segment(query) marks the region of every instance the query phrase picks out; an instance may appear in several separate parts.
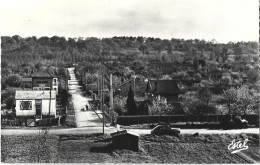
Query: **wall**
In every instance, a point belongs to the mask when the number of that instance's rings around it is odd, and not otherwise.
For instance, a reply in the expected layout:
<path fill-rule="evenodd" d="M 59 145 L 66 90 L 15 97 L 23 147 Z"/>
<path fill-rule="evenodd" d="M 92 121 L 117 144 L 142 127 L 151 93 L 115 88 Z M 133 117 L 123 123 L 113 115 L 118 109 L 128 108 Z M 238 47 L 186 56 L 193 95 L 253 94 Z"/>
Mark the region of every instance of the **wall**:
<path fill-rule="evenodd" d="M 36 109 L 35 100 L 16 100 L 16 116 L 32 116 L 36 115 Z M 32 101 L 32 110 L 20 110 L 20 101 Z M 49 101 L 47 98 L 46 100 L 42 100 L 42 115 L 49 115 Z M 53 99 L 51 101 L 51 116 L 56 116 L 56 101 L 57 100 Z"/>
<path fill-rule="evenodd" d="M 53 91 L 55 87 L 56 89 L 56 94 L 58 94 L 58 78 L 53 78 L 53 83 L 52 81 L 53 87 Z M 55 82 L 56 79 L 56 84 Z"/>
<path fill-rule="evenodd" d="M 205 115 L 195 116 L 175 115 L 162 116 L 156 115 L 152 116 L 145 115 L 141 116 L 119 116 L 117 119 L 117 124 L 124 125 L 142 124 L 149 123 L 155 123 L 164 122 L 168 123 L 187 122 L 221 122 L 227 116 L 225 115 Z M 257 115 L 238 115 L 242 117 L 240 118 L 246 119 L 249 123 L 251 125 L 259 125 L 259 116 Z"/>
<path fill-rule="evenodd" d="M 49 115 L 49 102 L 51 101 L 47 100 L 42 100 L 42 115 Z M 56 100 L 52 99 L 51 102 L 51 115 L 57 116 L 56 115 Z"/>
<path fill-rule="evenodd" d="M 47 84 L 46 82 L 45 87 L 51 87 L 52 85 L 52 80 L 53 82 L 52 78 L 34 78 L 33 77 L 32 82 L 33 87 L 39 87 L 39 83 L 36 82 L 39 81 L 47 81 Z"/>
<path fill-rule="evenodd" d="M 27 82 L 22 82 L 21 85 L 21 87 L 26 88 L 32 88 L 32 82 L 31 82 L 25 81 Z"/>
<path fill-rule="evenodd" d="M 32 116 L 36 114 L 36 111 L 35 100 L 16 100 L 16 116 Z M 20 110 L 20 101 L 32 101 L 32 110 Z"/>

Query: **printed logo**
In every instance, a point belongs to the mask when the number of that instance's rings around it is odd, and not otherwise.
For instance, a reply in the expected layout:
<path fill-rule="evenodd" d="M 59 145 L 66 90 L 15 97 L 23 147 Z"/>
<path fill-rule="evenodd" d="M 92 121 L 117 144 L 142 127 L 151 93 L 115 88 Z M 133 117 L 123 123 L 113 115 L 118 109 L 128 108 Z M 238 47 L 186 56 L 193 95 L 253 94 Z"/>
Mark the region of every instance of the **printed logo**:
<path fill-rule="evenodd" d="M 245 139 L 244 142 L 238 141 L 236 143 L 235 138 L 231 143 L 230 145 L 229 143 L 228 150 L 229 150 L 233 151 L 230 153 L 233 153 L 231 154 L 236 153 L 240 151 L 248 149 L 248 146 L 246 145 L 248 141 L 248 139 Z"/>

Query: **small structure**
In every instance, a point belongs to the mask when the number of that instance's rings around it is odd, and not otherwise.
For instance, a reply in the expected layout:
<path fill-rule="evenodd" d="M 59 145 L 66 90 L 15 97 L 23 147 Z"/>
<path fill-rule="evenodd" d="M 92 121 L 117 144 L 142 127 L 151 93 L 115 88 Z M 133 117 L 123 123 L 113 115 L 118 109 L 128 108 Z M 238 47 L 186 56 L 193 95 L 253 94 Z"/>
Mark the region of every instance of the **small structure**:
<path fill-rule="evenodd" d="M 16 108 L 15 106 L 16 112 L 16 116 L 19 117 L 34 118 L 38 119 L 42 119 L 42 117 L 46 117 L 50 116 L 55 117 L 56 115 L 56 91 L 37 91 L 33 90 L 27 91 L 18 91 L 17 89 L 15 96 Z"/>
<path fill-rule="evenodd" d="M 58 92 L 58 80 L 57 76 L 55 76 L 49 72 L 47 71 L 42 71 L 38 72 L 35 72 L 31 74 L 32 80 L 32 89 L 35 90 L 55 90 L 57 94 Z"/>
<path fill-rule="evenodd" d="M 116 133 L 111 133 L 112 139 L 112 143 L 115 148 L 122 149 L 127 149 L 135 151 L 139 151 L 139 135 L 133 132 L 128 131 L 126 130 L 122 130 L 124 131 L 114 132 Z"/>

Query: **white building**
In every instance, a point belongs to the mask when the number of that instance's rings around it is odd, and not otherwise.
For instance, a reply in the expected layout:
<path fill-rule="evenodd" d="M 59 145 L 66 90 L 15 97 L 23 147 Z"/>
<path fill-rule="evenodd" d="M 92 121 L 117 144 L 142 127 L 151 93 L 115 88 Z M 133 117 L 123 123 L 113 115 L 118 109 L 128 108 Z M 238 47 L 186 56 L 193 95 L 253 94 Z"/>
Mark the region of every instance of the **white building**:
<path fill-rule="evenodd" d="M 49 116 L 49 110 L 50 112 L 50 116 L 52 116 L 56 117 L 56 91 L 52 90 L 51 92 L 49 91 L 39 91 L 31 90 L 29 91 L 16 91 L 15 97 L 16 105 L 16 116 L 22 116 L 26 117 L 35 116 L 37 119 L 41 119 L 43 115 L 44 116 Z"/>

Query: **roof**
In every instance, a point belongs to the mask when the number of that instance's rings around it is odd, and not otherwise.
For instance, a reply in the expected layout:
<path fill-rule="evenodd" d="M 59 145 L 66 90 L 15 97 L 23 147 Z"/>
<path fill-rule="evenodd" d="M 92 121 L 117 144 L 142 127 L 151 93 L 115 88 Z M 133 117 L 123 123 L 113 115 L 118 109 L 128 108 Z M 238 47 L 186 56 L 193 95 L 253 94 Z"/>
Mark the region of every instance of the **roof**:
<path fill-rule="evenodd" d="M 21 81 L 24 82 L 31 82 L 32 80 L 32 78 L 22 78 Z"/>
<path fill-rule="evenodd" d="M 40 90 L 42 91 L 31 90 L 25 91 L 21 91 L 17 90 L 15 94 L 15 99 L 29 99 L 27 100 L 34 99 L 50 99 L 50 93 L 47 89 L 47 92 L 46 90 L 44 91 Z M 51 99 L 56 99 L 56 91 L 51 91 Z"/>
<path fill-rule="evenodd" d="M 124 135 L 129 134 L 134 136 L 138 136 L 139 138 L 139 135 L 137 133 L 125 130 L 116 132 L 110 134 L 112 137 Z"/>
<path fill-rule="evenodd" d="M 177 81 L 173 80 L 150 80 L 148 83 L 148 87 L 146 88 L 147 92 L 157 94 L 175 94 L 180 92 L 180 90 L 177 84 Z"/>
<path fill-rule="evenodd" d="M 38 71 L 40 72 L 35 72 L 31 74 L 31 77 L 46 77 L 53 78 L 54 77 L 50 72 L 46 71 Z"/>

